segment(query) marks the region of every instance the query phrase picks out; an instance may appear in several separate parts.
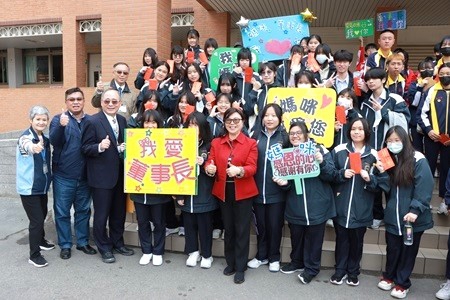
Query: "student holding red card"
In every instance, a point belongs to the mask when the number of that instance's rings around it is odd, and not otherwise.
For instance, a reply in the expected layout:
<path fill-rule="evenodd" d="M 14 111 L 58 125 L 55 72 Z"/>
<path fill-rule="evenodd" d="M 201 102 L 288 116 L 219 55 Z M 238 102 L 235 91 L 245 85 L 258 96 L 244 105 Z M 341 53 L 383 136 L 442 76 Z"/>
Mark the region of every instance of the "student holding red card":
<path fill-rule="evenodd" d="M 348 142 L 347 135 L 349 123 L 354 119 L 360 117 L 359 111 L 357 107 L 358 99 L 354 92 L 351 88 L 346 88 L 341 91 L 338 95 L 336 111 L 336 120 L 334 126 L 335 132 L 334 141 L 333 145 L 331 149 L 335 147 L 340 144 L 346 143 Z M 343 113 L 343 116 L 338 115 L 339 113 L 339 109 L 341 109 Z"/>
<path fill-rule="evenodd" d="M 158 60 L 158 56 L 156 52 L 153 48 L 148 48 L 144 51 L 143 56 L 143 66 L 138 73 L 134 82 L 136 89 L 140 90 L 145 83 L 144 76 L 147 71 L 149 68 L 154 69 Z"/>
<path fill-rule="evenodd" d="M 203 70 L 202 78 L 204 83 L 206 87 L 210 88 L 210 67 L 209 62 L 211 58 L 213 51 L 219 47 L 217 41 L 213 38 L 208 38 L 205 42 L 204 48 L 204 52 L 199 54 L 199 58 L 201 63 L 208 66 Z"/>
<path fill-rule="evenodd" d="M 419 107 L 420 117 L 417 121 L 424 133 L 424 143 L 425 153 L 431 168 L 433 175 L 437 166 L 437 159 L 440 152 L 439 183 L 439 196 L 442 200 L 438 213 L 442 213 L 447 214 L 446 206 L 443 199 L 445 194 L 445 182 L 450 165 L 450 143 L 441 143 L 447 139 L 443 135 L 450 135 L 450 116 L 449 112 L 450 100 L 450 61 L 440 65 L 438 69 L 439 82 L 429 89 L 422 107 Z M 448 47 L 450 49 L 450 38 Z"/>
<path fill-rule="evenodd" d="M 345 279 L 347 284 L 353 286 L 359 285 L 360 263 L 362 257 L 364 237 L 367 227 L 372 224 L 373 216 L 372 212 L 375 195 L 379 191 L 378 184 L 385 182 L 389 179 L 381 164 L 377 159 L 377 151 L 370 146 L 370 136 L 371 132 L 367 120 L 360 118 L 355 118 L 350 123 L 347 133 L 348 143 L 336 146 L 331 153 L 336 169 L 334 191 L 337 215 L 333 220 L 336 235 L 335 258 L 335 272 L 330 279 L 331 283 L 339 285 L 343 283 Z M 358 165 L 362 167 L 358 175 L 349 165 Z M 349 162 L 357 156 L 358 163 Z"/>
<path fill-rule="evenodd" d="M 171 51 L 170 58 L 170 59 L 174 61 L 174 69 L 170 71 L 171 73 L 171 84 L 175 84 L 178 82 L 176 81 L 182 82 L 184 81 L 185 67 L 186 69 L 185 56 L 184 50 L 181 46 L 177 45 L 174 45 Z"/>
<path fill-rule="evenodd" d="M 252 63 L 252 54 L 249 48 L 244 48 L 240 49 L 237 55 L 238 66 L 234 69 L 232 73 L 236 80 L 239 93 L 244 101 L 248 101 L 248 96 L 251 91 L 253 87 L 252 83 L 245 82 L 245 72 L 244 74 L 246 68 L 251 67 Z M 253 76 L 256 80 L 262 84 L 261 79 L 257 72 L 253 72 Z M 248 120 L 249 115 L 246 115 Z"/>
<path fill-rule="evenodd" d="M 295 76 L 301 69 L 301 60 L 304 55 L 303 48 L 302 46 L 296 44 L 291 47 L 290 51 L 290 55 L 289 59 L 283 60 L 282 64 L 278 68 L 276 77 L 276 81 L 279 86 L 284 87 L 295 87 L 296 83 L 295 80 Z"/>
<path fill-rule="evenodd" d="M 183 124 L 186 120 L 188 115 L 194 111 L 195 109 L 196 100 L 194 96 L 191 92 L 186 91 L 180 94 L 175 107 L 174 114 L 167 119 L 166 124 L 166 128 L 182 128 Z"/>
<path fill-rule="evenodd" d="M 153 90 L 145 89 L 142 94 L 143 101 L 137 113 L 132 114 L 128 122 L 128 127 L 133 128 L 142 128 L 142 123 L 144 112 L 148 110 L 155 110 L 161 114 L 162 109 L 159 96 L 159 93 Z"/>
<path fill-rule="evenodd" d="M 433 194 L 434 180 L 427 161 L 423 154 L 414 150 L 407 132 L 401 126 L 395 126 L 387 130 L 385 144 L 396 165 L 387 171 L 391 180 L 380 184 L 387 196 L 384 221 L 386 228 L 385 234 L 386 244 L 386 267 L 378 286 L 382 290 L 391 291 L 390 295 L 396 298 L 405 298 L 411 286 L 410 276 L 413 270 L 420 243 L 421 237 L 424 231 L 433 227 L 433 222 L 430 207 L 430 202 Z M 408 222 L 412 225 L 413 233 L 413 244 L 409 245 L 404 245 L 404 226 Z"/>
<path fill-rule="evenodd" d="M 183 86 L 187 91 L 193 93 L 196 100 L 196 110 L 200 112 L 205 114 L 205 116 L 209 115 L 210 111 L 212 108 L 211 104 L 206 101 L 205 96 L 206 93 L 211 91 L 210 89 L 205 87 L 201 79 L 202 71 L 200 67 L 197 63 L 189 63 L 186 65 L 185 80 Z"/>

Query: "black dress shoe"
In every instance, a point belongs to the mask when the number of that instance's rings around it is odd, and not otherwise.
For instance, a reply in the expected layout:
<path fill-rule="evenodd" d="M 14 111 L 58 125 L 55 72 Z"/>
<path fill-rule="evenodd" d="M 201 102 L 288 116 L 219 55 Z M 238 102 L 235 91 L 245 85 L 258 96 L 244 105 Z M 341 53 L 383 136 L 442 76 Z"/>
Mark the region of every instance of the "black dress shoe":
<path fill-rule="evenodd" d="M 76 249 L 82 251 L 86 254 L 91 255 L 93 255 L 97 253 L 97 251 L 88 244 L 84 246 L 77 246 Z"/>
<path fill-rule="evenodd" d="M 245 281 L 245 277 L 244 272 L 236 272 L 235 276 L 234 277 L 234 283 L 239 284 L 243 283 Z"/>
<path fill-rule="evenodd" d="M 113 263 L 115 262 L 115 258 L 113 254 L 114 253 L 107 251 L 109 252 L 102 253 L 102 261 L 105 263 Z"/>
<path fill-rule="evenodd" d="M 224 275 L 229 276 L 230 276 L 236 273 L 236 272 L 233 267 L 229 266 L 228 266 L 224 269 L 223 273 Z"/>
<path fill-rule="evenodd" d="M 65 248 L 61 249 L 60 255 L 61 259 L 67 259 L 71 258 L 71 249 L 69 248 Z"/>
<path fill-rule="evenodd" d="M 121 254 L 125 256 L 130 256 L 134 254 L 134 250 L 131 249 L 124 246 L 121 247 L 113 248 L 114 251 Z"/>

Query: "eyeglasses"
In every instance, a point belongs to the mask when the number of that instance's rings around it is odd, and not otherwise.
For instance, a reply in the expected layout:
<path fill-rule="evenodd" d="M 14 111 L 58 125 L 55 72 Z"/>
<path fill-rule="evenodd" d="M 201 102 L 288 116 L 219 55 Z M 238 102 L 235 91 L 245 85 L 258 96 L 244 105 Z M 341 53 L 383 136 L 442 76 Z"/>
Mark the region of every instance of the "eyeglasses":
<path fill-rule="evenodd" d="M 111 104 L 116 105 L 119 103 L 119 100 L 111 100 L 107 99 L 102 101 L 107 105 Z"/>
<path fill-rule="evenodd" d="M 270 75 L 274 73 L 273 71 L 269 70 L 265 71 L 264 71 L 259 74 L 263 75 Z"/>
<path fill-rule="evenodd" d="M 74 101 L 80 102 L 84 100 L 84 98 L 79 97 L 77 98 L 68 98 L 65 100 L 72 102 L 76 102 Z"/>
<path fill-rule="evenodd" d="M 123 75 L 121 74 L 125 75 L 129 75 L 129 72 L 126 71 L 116 70 L 116 73 L 119 75 Z"/>
<path fill-rule="evenodd" d="M 293 137 L 296 136 L 301 136 L 303 133 L 301 131 L 298 131 L 294 132 L 290 132 L 289 135 Z"/>
<path fill-rule="evenodd" d="M 225 122 L 226 124 L 230 124 L 234 123 L 235 124 L 239 124 L 242 119 L 237 118 L 235 119 L 226 119 Z"/>
<path fill-rule="evenodd" d="M 183 54 L 173 54 L 173 58 L 182 58 L 183 56 Z"/>

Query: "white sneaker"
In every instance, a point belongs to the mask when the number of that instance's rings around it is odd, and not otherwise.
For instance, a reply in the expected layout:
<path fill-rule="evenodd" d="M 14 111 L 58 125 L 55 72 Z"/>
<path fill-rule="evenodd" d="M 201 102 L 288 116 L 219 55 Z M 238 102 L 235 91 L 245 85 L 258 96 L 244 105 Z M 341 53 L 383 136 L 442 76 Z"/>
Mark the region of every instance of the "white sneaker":
<path fill-rule="evenodd" d="M 212 233 L 212 238 L 215 239 L 219 239 L 221 234 L 221 230 L 219 229 L 214 229 Z"/>
<path fill-rule="evenodd" d="M 406 297 L 408 292 L 409 292 L 409 289 L 404 289 L 399 286 L 395 286 L 392 290 L 391 292 L 391 296 L 400 299 L 402 299 Z"/>
<path fill-rule="evenodd" d="M 384 225 L 384 221 L 382 220 L 377 219 L 373 219 L 373 224 L 371 226 L 372 229 L 378 229 L 380 226 Z"/>
<path fill-rule="evenodd" d="M 200 257 L 199 251 L 195 251 L 195 252 L 190 253 L 188 259 L 186 261 L 186 265 L 190 267 L 194 267 L 196 266 L 198 261 L 200 261 L 201 258 Z"/>
<path fill-rule="evenodd" d="M 152 258 L 152 254 L 143 254 L 141 258 L 140 259 L 139 264 L 142 265 L 148 265 L 150 262 Z"/>
<path fill-rule="evenodd" d="M 166 228 L 166 237 L 172 234 L 178 233 L 179 232 L 179 228 L 178 227 L 176 228 Z"/>
<path fill-rule="evenodd" d="M 269 271 L 272 272 L 278 272 L 280 269 L 280 263 L 279 261 L 276 261 L 269 263 Z"/>
<path fill-rule="evenodd" d="M 255 269 L 262 265 L 268 264 L 268 260 L 266 259 L 261 261 L 255 258 L 254 258 L 246 264 L 250 268 Z"/>
<path fill-rule="evenodd" d="M 200 267 L 205 269 L 209 269 L 211 266 L 213 261 L 213 257 L 212 256 L 208 258 L 201 257 L 201 262 Z"/>
<path fill-rule="evenodd" d="M 326 226 L 329 227 L 334 228 L 334 224 L 332 219 L 328 219 L 326 222 Z"/>
<path fill-rule="evenodd" d="M 444 202 L 441 202 L 439 205 L 438 210 L 437 208 L 437 213 L 439 214 L 443 214 L 448 215 L 448 211 L 447 206 Z"/>
<path fill-rule="evenodd" d="M 440 285 L 440 290 L 435 294 L 436 298 L 443 300 L 450 300 L 450 283 L 448 282 L 447 282 Z"/>
<path fill-rule="evenodd" d="M 225 230 L 222 230 L 222 232 L 221 239 L 224 240 L 225 238 Z"/>
<path fill-rule="evenodd" d="M 384 279 L 384 278 L 380 280 L 377 286 L 381 289 L 387 291 L 391 290 L 395 285 L 396 284 L 392 281 L 388 279 Z"/>
<path fill-rule="evenodd" d="M 185 236 L 185 228 L 183 227 L 179 227 L 178 235 L 181 236 Z"/>
<path fill-rule="evenodd" d="M 154 266 L 158 266 L 162 265 L 163 261 L 162 255 L 153 255 L 152 261 Z"/>

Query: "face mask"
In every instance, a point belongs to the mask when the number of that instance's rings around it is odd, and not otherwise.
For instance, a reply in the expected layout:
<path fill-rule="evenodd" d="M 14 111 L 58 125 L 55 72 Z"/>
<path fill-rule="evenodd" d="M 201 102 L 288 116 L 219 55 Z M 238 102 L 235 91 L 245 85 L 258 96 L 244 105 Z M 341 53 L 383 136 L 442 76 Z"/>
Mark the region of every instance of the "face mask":
<path fill-rule="evenodd" d="M 441 54 L 444 56 L 450 56 L 450 47 L 441 47 L 440 50 Z"/>
<path fill-rule="evenodd" d="M 323 64 L 327 59 L 327 56 L 323 54 L 320 54 L 316 55 L 316 60 L 319 64 Z"/>
<path fill-rule="evenodd" d="M 433 75 L 433 70 L 423 70 L 425 71 L 421 71 L 420 74 L 421 78 L 425 78 L 432 77 Z"/>
<path fill-rule="evenodd" d="M 311 84 L 300 83 L 296 86 L 299 88 L 311 88 Z"/>
<path fill-rule="evenodd" d="M 343 106 L 345 109 L 349 109 L 351 107 L 352 101 L 348 99 L 345 97 L 339 97 L 338 100 L 338 104 L 339 106 Z"/>
<path fill-rule="evenodd" d="M 387 144 L 387 147 L 390 152 L 394 154 L 397 154 L 401 152 L 403 148 L 403 144 L 400 142 L 392 142 Z"/>
<path fill-rule="evenodd" d="M 446 86 L 450 85 L 450 76 L 441 76 L 443 77 L 439 77 L 440 82 L 442 86 Z"/>

